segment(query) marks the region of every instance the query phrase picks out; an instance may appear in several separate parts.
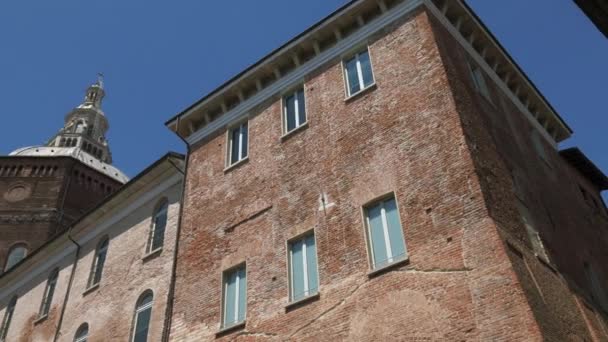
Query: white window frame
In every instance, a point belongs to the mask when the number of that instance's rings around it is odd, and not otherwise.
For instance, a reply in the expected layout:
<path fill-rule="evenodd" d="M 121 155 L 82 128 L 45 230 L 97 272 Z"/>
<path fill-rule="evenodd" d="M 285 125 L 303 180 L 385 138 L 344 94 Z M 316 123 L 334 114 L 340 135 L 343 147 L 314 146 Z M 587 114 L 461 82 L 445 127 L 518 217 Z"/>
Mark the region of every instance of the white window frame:
<path fill-rule="evenodd" d="M 0 328 L 0 342 L 6 341 L 10 327 L 14 314 L 15 309 L 17 304 L 18 298 L 17 296 L 13 296 L 10 300 L 8 305 L 6 307 L 4 313 L 4 317 L 1 323 Z"/>
<path fill-rule="evenodd" d="M 93 262 L 92 265 L 89 277 L 88 286 L 89 289 L 97 286 L 101 282 L 103 275 L 103 270 L 106 265 L 109 247 L 110 240 L 108 236 L 104 236 L 99 240 L 94 252 Z M 101 272 L 102 272 L 98 281 L 95 281 L 95 275 L 97 272 L 98 263 L 99 259 L 99 255 L 102 249 L 101 246 L 105 240 L 107 243 L 105 247 L 104 246 L 105 252 L 104 263 Z"/>
<path fill-rule="evenodd" d="M 145 310 L 152 309 L 154 302 L 154 293 L 151 291 L 146 291 L 142 293 L 136 303 L 136 308 L 132 324 L 132 335 L 130 341 L 133 342 L 136 336 L 136 331 L 138 320 L 139 314 Z M 152 300 L 148 303 L 142 305 L 138 304 L 148 295 L 152 295 Z M 148 334 L 149 336 L 151 322 L 153 321 L 151 316 L 148 322 Z"/>
<path fill-rule="evenodd" d="M 320 292 L 320 284 L 319 265 L 318 250 L 317 237 L 314 229 L 298 235 L 292 238 L 287 241 L 288 273 L 289 285 L 288 293 L 289 303 L 297 302 L 316 295 Z M 315 250 L 317 263 L 315 265 L 317 273 L 317 288 L 316 292 L 312 293 L 309 292 L 308 281 L 305 282 L 305 289 L 306 295 L 298 300 L 294 300 L 293 271 L 293 267 L 292 263 L 293 261 L 291 245 L 295 242 L 305 239 L 311 235 L 314 237 L 315 243 Z M 303 262 L 304 266 L 303 270 L 304 274 L 304 278 L 308 280 L 308 270 L 306 246 L 304 242 L 303 255 Z"/>
<path fill-rule="evenodd" d="M 246 261 L 226 269 L 222 271 L 221 280 L 221 292 L 222 296 L 221 301 L 221 306 L 220 310 L 221 314 L 220 319 L 220 329 L 224 330 L 239 326 L 245 323 L 247 318 L 247 298 L 246 298 L 245 302 L 245 306 L 244 319 L 228 325 L 225 324 L 226 307 L 228 293 L 227 289 L 228 285 L 227 279 L 227 275 L 240 269 L 240 268 L 244 268 L 245 272 L 246 285 L 248 285 L 248 270 Z M 238 304 L 239 306 L 240 278 L 237 272 L 237 277 L 235 294 L 235 305 L 237 309 L 239 309 Z M 238 319 L 239 310 L 235 310 L 235 314 L 237 319 Z M 245 290 L 245 296 L 247 297 L 247 287 Z"/>
<path fill-rule="evenodd" d="M 163 213 L 166 214 L 166 219 L 165 226 L 163 234 L 167 234 L 166 233 L 169 217 L 168 218 L 169 207 L 169 203 L 167 198 L 163 196 L 157 203 L 155 207 L 153 212 L 148 241 L 147 243 L 146 252 L 149 254 L 162 249 L 164 245 L 164 237 L 163 242 L 160 247 L 153 248 L 154 239 L 155 239 L 157 231 L 156 230 L 157 226 L 156 225 L 156 218 Z"/>
<path fill-rule="evenodd" d="M 54 293 L 56 290 L 59 275 L 59 271 L 56 267 L 49 275 L 43 296 L 39 312 L 39 317 L 41 318 L 47 316 L 50 310 Z M 51 284 L 53 287 L 53 291 L 50 293 Z"/>
<path fill-rule="evenodd" d="M 85 342 L 88 340 L 89 330 L 89 325 L 86 323 L 84 323 L 80 325 L 75 334 L 74 338 L 74 342 Z M 86 330 L 86 334 L 83 336 L 77 336 L 82 333 L 85 328 Z"/>
<path fill-rule="evenodd" d="M 241 121 L 228 127 L 226 136 L 227 142 L 226 164 L 226 168 L 229 168 L 238 164 L 249 158 L 250 144 L 250 135 L 249 128 L 250 124 L 248 119 Z M 238 149 L 239 156 L 238 160 L 232 163 L 232 144 L 234 143 L 232 137 L 232 131 L 237 128 L 239 128 L 239 151 Z M 243 133 L 242 126 L 246 124 L 247 126 L 247 155 L 243 158 Z"/>
<path fill-rule="evenodd" d="M 399 203 L 395 191 L 387 194 L 377 197 L 361 206 L 361 210 L 363 219 L 364 231 L 364 235 L 366 240 L 369 264 L 372 273 L 382 270 L 395 264 L 409 260 L 409 254 L 407 250 L 407 243 L 403 229 L 403 224 L 401 218 Z M 386 211 L 383 206 L 381 213 L 383 228 L 383 235 L 387 251 L 387 258 L 388 262 L 380 266 L 376 266 L 376 263 L 374 259 L 374 252 L 372 240 L 371 227 L 368 213 L 368 209 L 376 205 L 380 202 L 384 202 L 392 198 L 395 200 L 395 204 L 400 227 L 402 231 L 403 242 L 405 250 L 405 255 L 398 257 L 392 255 L 392 249 L 390 245 L 390 238 L 388 230 L 388 222 L 386 216 Z"/>
<path fill-rule="evenodd" d="M 304 84 L 301 85 L 283 94 L 282 99 L 282 122 L 283 136 L 288 135 L 293 132 L 306 125 L 308 121 L 308 109 L 307 92 L 305 88 Z M 286 99 L 291 96 L 295 96 L 295 122 L 296 124 L 294 128 L 290 130 L 288 129 L 287 110 L 287 103 Z M 295 94 L 301 90 L 304 96 L 305 122 L 299 122 L 300 118 L 299 117 L 299 100 Z"/>
<path fill-rule="evenodd" d="M 376 83 L 374 68 L 371 52 L 369 46 L 364 46 L 366 47 L 356 50 L 357 52 L 348 54 L 344 59 L 343 57 L 341 65 L 343 72 L 344 83 L 347 96 L 347 99 L 355 96 L 374 86 Z M 360 88 L 357 92 L 351 93 L 350 90 L 350 85 L 348 75 L 348 70 L 346 66 L 347 62 L 354 58 L 356 59 L 357 71 L 357 77 L 359 82 Z M 364 86 L 363 73 L 359 57 L 359 56 L 367 50 L 369 57 L 372 81 L 368 86 Z"/>

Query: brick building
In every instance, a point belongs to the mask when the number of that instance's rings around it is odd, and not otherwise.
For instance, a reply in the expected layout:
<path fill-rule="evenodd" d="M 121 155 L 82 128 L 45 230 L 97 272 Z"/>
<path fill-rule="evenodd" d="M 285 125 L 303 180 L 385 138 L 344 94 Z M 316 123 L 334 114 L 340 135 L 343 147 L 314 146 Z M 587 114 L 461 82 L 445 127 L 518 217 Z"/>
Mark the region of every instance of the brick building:
<path fill-rule="evenodd" d="M 65 115 L 65 126 L 42 146 L 33 146 L 18 149 L 7 156 L 0 156 L 0 237 L 0 273 L 6 271 L 29 253 L 41 246 L 46 241 L 63 231 L 80 216 L 125 183 L 128 179 L 120 170 L 111 165 L 112 161 L 110 148 L 105 137 L 109 124 L 101 108 L 105 93 L 101 77 L 97 82 L 88 88 L 83 103 Z"/>
<path fill-rule="evenodd" d="M 360 0 L 351 2 L 168 121 L 167 125 L 188 143 L 186 176 L 169 341 L 238 340 L 346 340 L 359 341 L 418 340 L 497 340 L 608 341 L 608 214 L 599 194 L 608 184 L 606 176 L 576 148 L 560 152 L 557 145 L 571 136 L 572 131 L 470 9 L 462 1 L 430 0 Z"/>
<path fill-rule="evenodd" d="M 37 342 L 60 341 L 161 341 L 164 331 L 176 242 L 177 226 L 181 200 L 183 156 L 170 152 L 78 219 L 66 230 L 44 244 L 0 277 L 0 341 L 33 341 Z"/>

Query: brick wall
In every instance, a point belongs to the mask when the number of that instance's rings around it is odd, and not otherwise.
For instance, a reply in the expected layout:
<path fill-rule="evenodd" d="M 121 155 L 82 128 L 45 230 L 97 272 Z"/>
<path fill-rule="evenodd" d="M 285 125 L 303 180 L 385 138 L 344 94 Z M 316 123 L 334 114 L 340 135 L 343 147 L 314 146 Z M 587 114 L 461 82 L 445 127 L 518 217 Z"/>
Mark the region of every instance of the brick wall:
<path fill-rule="evenodd" d="M 226 135 L 223 131 L 192 149 L 189 162 L 176 283 L 176 294 L 171 341 L 184 341 L 220 339 L 375 340 L 399 339 L 408 340 L 521 340 L 540 339 L 540 331 L 495 225 L 488 213 L 473 159 L 451 88 L 427 13 L 421 8 L 371 39 L 369 45 L 377 87 L 346 102 L 340 61 L 334 61 L 305 80 L 308 127 L 281 140 L 281 98 L 273 98 L 249 116 L 249 161 L 225 172 Z M 396 195 L 410 263 L 370 278 L 361 206 L 392 191 Z M 320 298 L 288 310 L 287 240 L 313 228 L 316 235 L 320 286 Z M 221 271 L 243 262 L 247 264 L 247 326 L 220 336 Z M 319 198 L 327 197 L 325 210 Z"/>
<path fill-rule="evenodd" d="M 444 61 L 464 130 L 490 215 L 495 222 L 502 239 L 509 242 L 508 254 L 545 340 L 561 341 L 570 339 L 581 340 L 608 340 L 608 329 L 596 302 L 594 310 L 581 297 L 589 298 L 590 288 L 584 273 L 584 262 L 593 262 L 604 284 L 608 284 L 608 238 L 605 212 L 592 212 L 588 204 L 582 200 L 579 184 L 598 197 L 599 191 L 562 159 L 555 148 L 541 139 L 545 157 L 535 148 L 532 125 L 505 94 L 486 76 L 491 95 L 491 102 L 476 91 L 467 64 L 470 60 L 465 52 L 442 26 L 434 23 L 433 28 L 438 40 L 442 57 Z M 530 223 L 538 232 L 542 243 L 530 235 L 524 224 L 520 209 L 522 205 L 528 209 Z"/>

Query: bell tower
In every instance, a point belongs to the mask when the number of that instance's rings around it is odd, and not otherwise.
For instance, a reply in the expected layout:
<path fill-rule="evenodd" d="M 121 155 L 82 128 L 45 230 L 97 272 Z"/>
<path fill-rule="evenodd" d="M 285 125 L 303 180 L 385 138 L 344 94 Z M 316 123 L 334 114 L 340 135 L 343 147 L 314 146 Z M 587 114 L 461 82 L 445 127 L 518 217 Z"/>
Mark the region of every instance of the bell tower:
<path fill-rule="evenodd" d="M 43 145 L 31 146 L 18 149 L 7 156 L 0 156 L 0 273 L 6 272 L 27 255 L 52 238 L 66 229 L 85 212 L 99 203 L 128 181 L 128 177 L 112 164 L 112 157 L 106 135 L 109 128 L 108 120 L 102 109 L 102 102 L 105 96 L 103 78 L 100 74 L 97 81 L 87 88 L 83 102 L 65 115 L 63 127 Z"/>
<path fill-rule="evenodd" d="M 112 164 L 112 156 L 105 135 L 109 128 L 109 123 L 101 107 L 105 94 L 103 83 L 103 75 L 99 73 L 97 82 L 88 87 L 83 103 L 74 109 L 65 116 L 64 127 L 59 131 L 57 135 L 50 139 L 46 146 L 53 147 L 75 147 L 91 155 L 103 163 Z"/>

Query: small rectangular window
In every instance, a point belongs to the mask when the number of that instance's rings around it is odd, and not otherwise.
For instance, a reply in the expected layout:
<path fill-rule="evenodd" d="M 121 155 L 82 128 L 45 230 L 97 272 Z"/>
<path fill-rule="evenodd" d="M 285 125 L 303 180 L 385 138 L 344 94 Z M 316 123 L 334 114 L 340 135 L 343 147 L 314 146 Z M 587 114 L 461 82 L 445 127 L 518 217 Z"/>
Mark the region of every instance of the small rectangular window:
<path fill-rule="evenodd" d="M 304 237 L 299 238 L 289 243 L 289 256 L 290 296 L 290 301 L 296 301 L 318 293 L 318 279 L 317 260 L 315 239 L 314 234 L 310 234 Z"/>
<path fill-rule="evenodd" d="M 248 154 L 248 124 L 249 123 L 245 122 L 229 130 L 229 138 L 228 159 L 229 161 L 228 166 L 232 165 L 246 158 Z"/>
<path fill-rule="evenodd" d="M 51 274 L 48 279 L 40 309 L 39 317 L 44 317 L 49 313 L 53 298 L 58 278 L 58 270 L 54 270 Z"/>
<path fill-rule="evenodd" d="M 346 79 L 348 95 L 351 96 L 369 87 L 374 84 L 374 78 L 369 53 L 368 49 L 365 50 L 356 54 L 350 58 L 344 61 L 345 79 Z"/>
<path fill-rule="evenodd" d="M 391 197 L 374 203 L 366 207 L 365 211 L 366 219 L 368 246 L 370 250 L 372 269 L 377 269 L 397 261 L 408 259 L 403 233 L 397 208 L 395 198 Z"/>
<path fill-rule="evenodd" d="M 246 269 L 245 265 L 226 271 L 223 275 L 223 294 L 222 317 L 222 329 L 236 325 L 245 321 L 246 313 L 246 288 L 247 284 L 246 279 Z"/>
<path fill-rule="evenodd" d="M 305 98 L 304 89 L 300 88 L 288 96 L 285 96 L 283 100 L 284 124 L 284 133 L 288 133 L 306 123 L 306 113 Z"/>
<path fill-rule="evenodd" d="M 469 63 L 469 66 L 474 85 L 476 90 L 489 101 L 492 102 L 490 94 L 489 89 L 486 82 L 484 74 L 480 67 L 472 63 Z"/>

